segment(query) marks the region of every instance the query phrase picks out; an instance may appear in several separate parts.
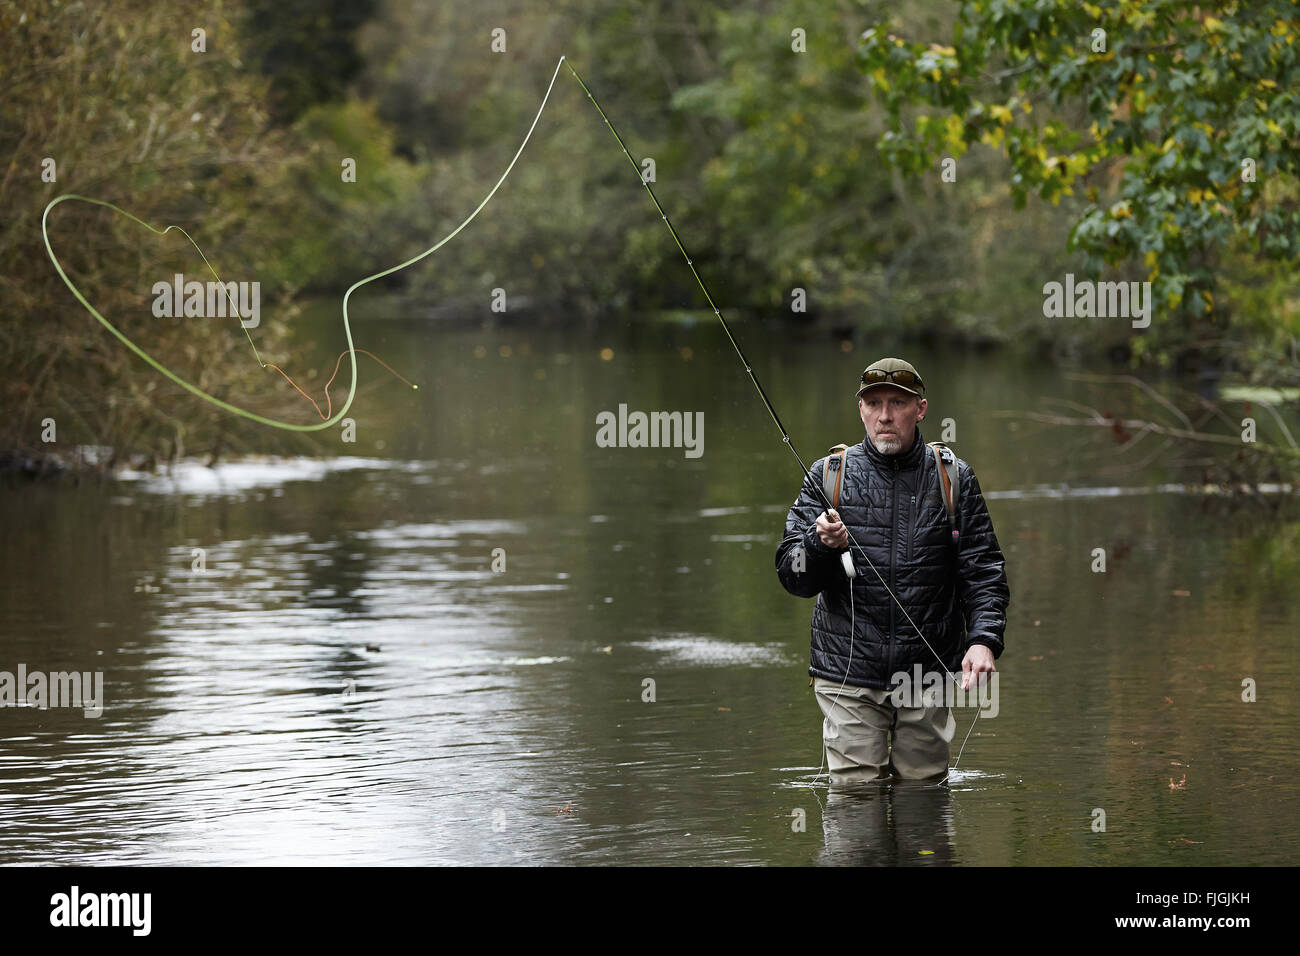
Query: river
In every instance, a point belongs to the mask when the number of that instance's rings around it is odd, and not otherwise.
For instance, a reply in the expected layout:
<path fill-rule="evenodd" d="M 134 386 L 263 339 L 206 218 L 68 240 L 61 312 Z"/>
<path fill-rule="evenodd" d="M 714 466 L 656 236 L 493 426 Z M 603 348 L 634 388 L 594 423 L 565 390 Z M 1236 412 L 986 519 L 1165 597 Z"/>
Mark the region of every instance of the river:
<path fill-rule="evenodd" d="M 654 323 L 629 317 L 580 332 L 448 329 L 405 320 L 359 325 L 358 341 L 421 386 L 415 393 L 363 357 L 354 443 L 333 429 L 300 458 L 253 457 L 98 484 L 7 485 L 0 496 L 4 532 L 0 670 L 102 672 L 103 716 L 65 707 L 0 709 L 0 862 L 78 864 L 831 864 L 1156 865 L 1292 863 L 1300 829 L 1297 727 L 1300 525 L 1250 507 L 1162 486 L 1177 478 L 1155 440 L 1123 453 L 1104 432 L 1036 424 L 1003 413 L 1062 409 L 1057 400 L 1095 401 L 1099 392 L 1048 363 L 1011 354 L 880 343 L 845 345 L 824 333 L 742 322 L 735 331 L 807 463 L 837 442 L 862 440 L 853 397 L 860 369 L 884 353 L 909 357 L 930 384 L 925 438 L 937 439 L 950 418 L 951 444 L 977 471 L 1005 554 L 1012 593 L 997 716 L 979 720 L 949 784 L 842 795 L 819 774 L 821 722 L 807 678 L 810 603 L 782 591 L 772 557 L 802 475 L 724 336 L 709 322 Z M 703 412 L 700 450 L 598 446 L 596 417 L 626 410 Z M 1111 385 L 1106 400 L 1116 413 L 1150 412 L 1130 388 Z M 957 709 L 959 739 L 976 711 Z M 1093 571 L 1095 548 L 1106 550 L 1106 572 Z"/>

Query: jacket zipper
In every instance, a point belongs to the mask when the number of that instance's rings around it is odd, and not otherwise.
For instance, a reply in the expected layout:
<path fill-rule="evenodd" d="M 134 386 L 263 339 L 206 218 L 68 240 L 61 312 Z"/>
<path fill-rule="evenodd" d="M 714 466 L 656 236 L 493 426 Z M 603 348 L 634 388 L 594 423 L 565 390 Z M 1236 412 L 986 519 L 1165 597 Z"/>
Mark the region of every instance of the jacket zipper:
<path fill-rule="evenodd" d="M 898 513 L 897 488 L 898 467 L 896 462 L 891 461 L 892 482 L 891 486 L 892 511 L 889 562 L 890 591 L 896 595 L 896 556 L 898 531 L 897 522 Z M 887 682 L 894 671 L 894 660 L 897 599 L 890 601 L 889 647 L 887 657 L 886 678 Z"/>
<path fill-rule="evenodd" d="M 907 550 L 906 554 L 907 560 L 910 563 L 913 557 L 913 541 L 915 532 L 919 517 L 916 513 L 916 497 L 914 493 L 910 497 L 910 501 L 908 517 L 908 524 L 909 532 L 907 536 Z"/>

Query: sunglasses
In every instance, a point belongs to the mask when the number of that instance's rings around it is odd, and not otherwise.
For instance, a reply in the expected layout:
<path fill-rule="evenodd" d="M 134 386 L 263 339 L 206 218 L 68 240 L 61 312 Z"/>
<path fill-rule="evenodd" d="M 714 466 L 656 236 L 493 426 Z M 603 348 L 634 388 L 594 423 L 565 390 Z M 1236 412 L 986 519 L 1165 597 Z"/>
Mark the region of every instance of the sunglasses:
<path fill-rule="evenodd" d="M 906 388 L 917 388 L 924 389 L 924 384 L 919 376 L 909 370 L 886 370 L 869 368 L 863 373 L 861 381 L 864 386 L 869 385 L 893 382 Z"/>

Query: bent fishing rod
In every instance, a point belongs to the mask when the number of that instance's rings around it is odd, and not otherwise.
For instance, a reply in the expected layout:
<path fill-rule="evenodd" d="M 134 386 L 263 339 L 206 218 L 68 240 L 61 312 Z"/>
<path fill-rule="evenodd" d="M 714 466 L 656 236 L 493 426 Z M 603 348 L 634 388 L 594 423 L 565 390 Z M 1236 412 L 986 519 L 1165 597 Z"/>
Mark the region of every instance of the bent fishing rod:
<path fill-rule="evenodd" d="M 632 166 L 696 280 L 709 306 L 719 321 L 725 333 L 782 437 L 783 442 L 795 457 L 808 482 L 829 512 L 837 513 L 821 486 L 814 478 L 793 443 L 773 404 L 760 382 L 751 364 L 710 293 L 672 223 L 621 136 L 589 88 L 564 55 L 559 59 L 571 72 L 597 110 Z M 846 572 L 851 578 L 855 573 L 849 551 L 855 551 L 875 575 L 907 620 L 950 678 L 957 684 L 961 683 L 934 649 L 845 523 L 845 530 L 850 543 L 849 548 L 843 555 Z"/>

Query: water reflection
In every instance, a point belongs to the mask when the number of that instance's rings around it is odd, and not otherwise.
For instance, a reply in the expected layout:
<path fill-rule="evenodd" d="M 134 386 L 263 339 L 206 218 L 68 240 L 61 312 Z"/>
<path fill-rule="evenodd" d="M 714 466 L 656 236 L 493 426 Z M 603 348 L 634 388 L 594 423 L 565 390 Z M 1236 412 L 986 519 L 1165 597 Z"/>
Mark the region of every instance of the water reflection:
<path fill-rule="evenodd" d="M 1154 466 L 1119 483 L 1052 431 L 1010 431 L 1005 420 L 964 415 L 962 400 L 1014 409 L 1077 387 L 1037 363 L 906 350 L 935 382 L 932 416 L 958 418 L 958 451 L 975 464 L 1006 554 L 1013 595 L 998 717 L 980 723 L 947 786 L 813 797 L 822 725 L 806 675 L 810 605 L 778 587 L 771 556 L 800 475 L 724 341 L 706 327 L 530 337 L 530 351 L 498 349 L 521 332 L 437 333 L 393 323 L 387 347 L 422 367 L 421 391 L 367 392 L 355 449 L 321 436 L 318 458 L 250 458 L 212 469 L 187 464 L 170 477 L 139 477 L 101 489 L 24 486 L 0 492 L 0 668 L 103 670 L 106 710 L 98 722 L 63 710 L 0 709 L 0 863 L 400 863 L 1075 864 L 1289 863 L 1300 828 L 1300 743 L 1287 687 L 1300 685 L 1300 611 L 1293 597 L 1300 541 L 1296 523 L 1215 511 Z M 814 341 L 778 341 L 746 328 L 745 347 L 807 460 L 852 434 L 856 418 L 842 384 L 859 376 L 863 358 Z M 706 410 L 707 455 L 690 461 L 672 450 L 595 448 L 595 414 L 624 402 L 635 408 Z M 1106 575 L 1088 570 L 1095 547 L 1111 556 Z M 1251 705 L 1239 696 L 1247 676 L 1262 690 Z M 1090 827 L 1097 807 L 1113 822 L 1105 834 Z M 806 833 L 790 828 L 795 809 L 808 809 Z"/>
<path fill-rule="evenodd" d="M 817 862 L 829 865 L 946 865 L 955 862 L 952 798 L 947 782 L 927 783 L 915 781 L 895 781 L 891 783 L 867 783 L 844 787 L 832 787 L 828 795 L 822 818 L 825 847 Z"/>

